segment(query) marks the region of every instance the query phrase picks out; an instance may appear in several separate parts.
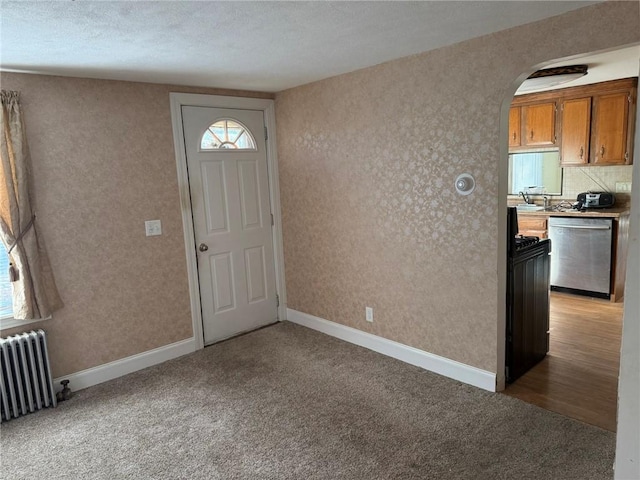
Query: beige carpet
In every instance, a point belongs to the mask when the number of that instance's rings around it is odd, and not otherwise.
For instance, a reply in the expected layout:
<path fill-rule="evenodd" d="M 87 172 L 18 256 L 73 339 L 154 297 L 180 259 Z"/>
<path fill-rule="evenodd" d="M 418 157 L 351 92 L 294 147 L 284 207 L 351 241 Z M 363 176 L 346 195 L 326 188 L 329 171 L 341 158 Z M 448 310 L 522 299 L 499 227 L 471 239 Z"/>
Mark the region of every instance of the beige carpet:
<path fill-rule="evenodd" d="M 1 478 L 8 479 L 266 479 L 611 479 L 615 445 L 614 434 L 558 415 L 508 397 L 467 386 L 293 324 L 283 322 L 189 355 L 77 393 L 71 400 L 49 409 L 8 422 L 1 426 Z"/>

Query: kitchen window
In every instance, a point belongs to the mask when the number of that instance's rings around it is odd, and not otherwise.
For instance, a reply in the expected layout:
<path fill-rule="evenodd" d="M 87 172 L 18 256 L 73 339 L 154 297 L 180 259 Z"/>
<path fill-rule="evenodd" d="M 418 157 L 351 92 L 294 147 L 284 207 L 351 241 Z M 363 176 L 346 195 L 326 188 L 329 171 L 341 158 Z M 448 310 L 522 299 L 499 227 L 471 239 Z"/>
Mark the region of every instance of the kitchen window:
<path fill-rule="evenodd" d="M 511 195 L 517 195 L 521 192 L 534 194 L 553 195 L 562 195 L 562 169 L 560 165 L 560 158 L 558 150 L 553 151 L 527 152 L 518 152 L 509 154 L 509 176 L 508 193 Z"/>

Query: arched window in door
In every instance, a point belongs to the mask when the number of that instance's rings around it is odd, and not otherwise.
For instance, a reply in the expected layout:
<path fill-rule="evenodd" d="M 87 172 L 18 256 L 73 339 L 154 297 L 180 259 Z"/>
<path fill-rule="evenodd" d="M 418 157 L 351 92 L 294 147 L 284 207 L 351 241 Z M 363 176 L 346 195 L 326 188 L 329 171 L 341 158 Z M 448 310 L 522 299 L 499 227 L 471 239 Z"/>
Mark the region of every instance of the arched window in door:
<path fill-rule="evenodd" d="M 240 123 L 232 119 L 220 119 L 210 126 L 204 133 L 201 139 L 201 150 L 235 149 L 238 150 L 257 150 L 255 141 L 249 129 Z"/>

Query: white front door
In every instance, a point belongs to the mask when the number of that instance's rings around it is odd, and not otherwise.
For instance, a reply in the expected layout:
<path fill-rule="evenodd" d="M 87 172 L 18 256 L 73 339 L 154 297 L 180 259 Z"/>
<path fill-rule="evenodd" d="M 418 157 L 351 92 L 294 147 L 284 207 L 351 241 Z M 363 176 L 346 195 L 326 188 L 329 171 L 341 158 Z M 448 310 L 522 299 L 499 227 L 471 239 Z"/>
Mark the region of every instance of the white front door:
<path fill-rule="evenodd" d="M 271 215 L 263 111 L 182 106 L 182 115 L 195 239 L 205 345 L 278 321 Z"/>

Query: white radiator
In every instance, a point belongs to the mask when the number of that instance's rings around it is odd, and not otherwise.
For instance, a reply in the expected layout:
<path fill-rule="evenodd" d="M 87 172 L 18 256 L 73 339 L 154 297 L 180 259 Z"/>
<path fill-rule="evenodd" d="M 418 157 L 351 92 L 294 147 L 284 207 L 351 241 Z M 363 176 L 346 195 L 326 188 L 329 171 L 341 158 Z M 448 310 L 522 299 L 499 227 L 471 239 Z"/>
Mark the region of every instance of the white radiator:
<path fill-rule="evenodd" d="M 6 421 L 41 409 L 45 407 L 56 406 L 56 396 L 53 387 L 46 341 L 46 336 L 44 330 L 38 330 L 7 337 L 8 338 L 0 338 L 0 354 L 1 360 L 0 381 L 1 399 L 0 404 L 2 421 Z"/>

